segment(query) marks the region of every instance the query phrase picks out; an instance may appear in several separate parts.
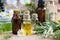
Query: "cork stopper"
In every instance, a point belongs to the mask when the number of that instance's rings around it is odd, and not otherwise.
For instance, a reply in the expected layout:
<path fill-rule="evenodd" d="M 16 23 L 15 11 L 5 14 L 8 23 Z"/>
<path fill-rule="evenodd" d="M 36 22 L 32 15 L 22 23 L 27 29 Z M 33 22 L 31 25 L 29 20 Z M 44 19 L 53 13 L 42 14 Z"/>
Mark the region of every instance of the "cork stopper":
<path fill-rule="evenodd" d="M 33 13 L 32 15 L 32 19 L 33 18 L 35 19 L 39 17 L 38 16 L 36 13 Z"/>
<path fill-rule="evenodd" d="M 19 10 L 15 9 L 14 12 L 15 16 L 16 15 L 20 13 Z"/>
<path fill-rule="evenodd" d="M 28 10 L 27 10 L 23 13 L 26 14 L 30 15 L 30 11 Z"/>
<path fill-rule="evenodd" d="M 48 1 L 51 3 L 49 4 L 53 4 L 53 1 L 52 0 Z"/>
<path fill-rule="evenodd" d="M 24 15 L 24 19 L 30 19 L 30 15 L 26 14 Z"/>

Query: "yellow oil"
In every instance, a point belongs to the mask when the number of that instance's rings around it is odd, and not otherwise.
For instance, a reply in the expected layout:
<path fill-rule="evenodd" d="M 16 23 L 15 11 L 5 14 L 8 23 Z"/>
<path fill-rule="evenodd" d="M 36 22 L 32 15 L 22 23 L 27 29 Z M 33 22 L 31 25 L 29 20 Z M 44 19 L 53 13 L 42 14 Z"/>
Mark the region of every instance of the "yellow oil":
<path fill-rule="evenodd" d="M 31 22 L 23 22 L 23 28 L 26 33 L 26 35 L 30 35 L 32 33 L 32 29 Z"/>

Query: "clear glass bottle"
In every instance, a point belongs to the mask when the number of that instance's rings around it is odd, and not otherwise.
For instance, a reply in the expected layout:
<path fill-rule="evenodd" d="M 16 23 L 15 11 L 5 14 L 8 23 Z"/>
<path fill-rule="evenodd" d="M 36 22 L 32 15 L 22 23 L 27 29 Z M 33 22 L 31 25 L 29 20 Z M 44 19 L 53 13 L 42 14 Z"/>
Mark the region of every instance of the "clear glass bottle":
<path fill-rule="evenodd" d="M 32 26 L 35 27 L 36 25 L 37 23 L 38 25 L 38 14 L 37 13 L 33 13 L 32 16 Z"/>
<path fill-rule="evenodd" d="M 23 24 L 23 28 L 26 34 L 26 35 L 30 35 L 32 32 L 32 28 L 30 16 L 29 14 L 24 14 Z"/>

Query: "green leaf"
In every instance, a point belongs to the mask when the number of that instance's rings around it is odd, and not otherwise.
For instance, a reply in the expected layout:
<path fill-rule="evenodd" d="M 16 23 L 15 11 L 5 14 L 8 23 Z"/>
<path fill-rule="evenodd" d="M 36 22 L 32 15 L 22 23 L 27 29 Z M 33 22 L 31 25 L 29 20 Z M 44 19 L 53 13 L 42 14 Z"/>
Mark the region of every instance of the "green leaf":
<path fill-rule="evenodd" d="M 60 30 L 57 30 L 55 33 L 55 38 L 56 40 L 60 40 Z"/>
<path fill-rule="evenodd" d="M 0 34 L 4 33 L 3 32 L 3 30 L 0 30 Z"/>

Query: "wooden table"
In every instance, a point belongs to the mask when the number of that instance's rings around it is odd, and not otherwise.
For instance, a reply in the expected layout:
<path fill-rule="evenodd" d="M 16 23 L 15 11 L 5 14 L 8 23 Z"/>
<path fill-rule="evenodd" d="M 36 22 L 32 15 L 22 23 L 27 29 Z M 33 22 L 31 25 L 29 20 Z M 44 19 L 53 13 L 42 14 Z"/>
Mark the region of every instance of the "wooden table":
<path fill-rule="evenodd" d="M 5 35 L 9 34 L 13 36 L 12 37 L 7 39 L 8 40 L 53 40 L 53 38 L 45 38 L 41 35 L 32 34 L 32 35 L 19 37 L 17 35 L 13 35 L 12 32 L 4 32 L 4 33 L 0 35 L 0 40 L 6 40 L 5 37 Z"/>

